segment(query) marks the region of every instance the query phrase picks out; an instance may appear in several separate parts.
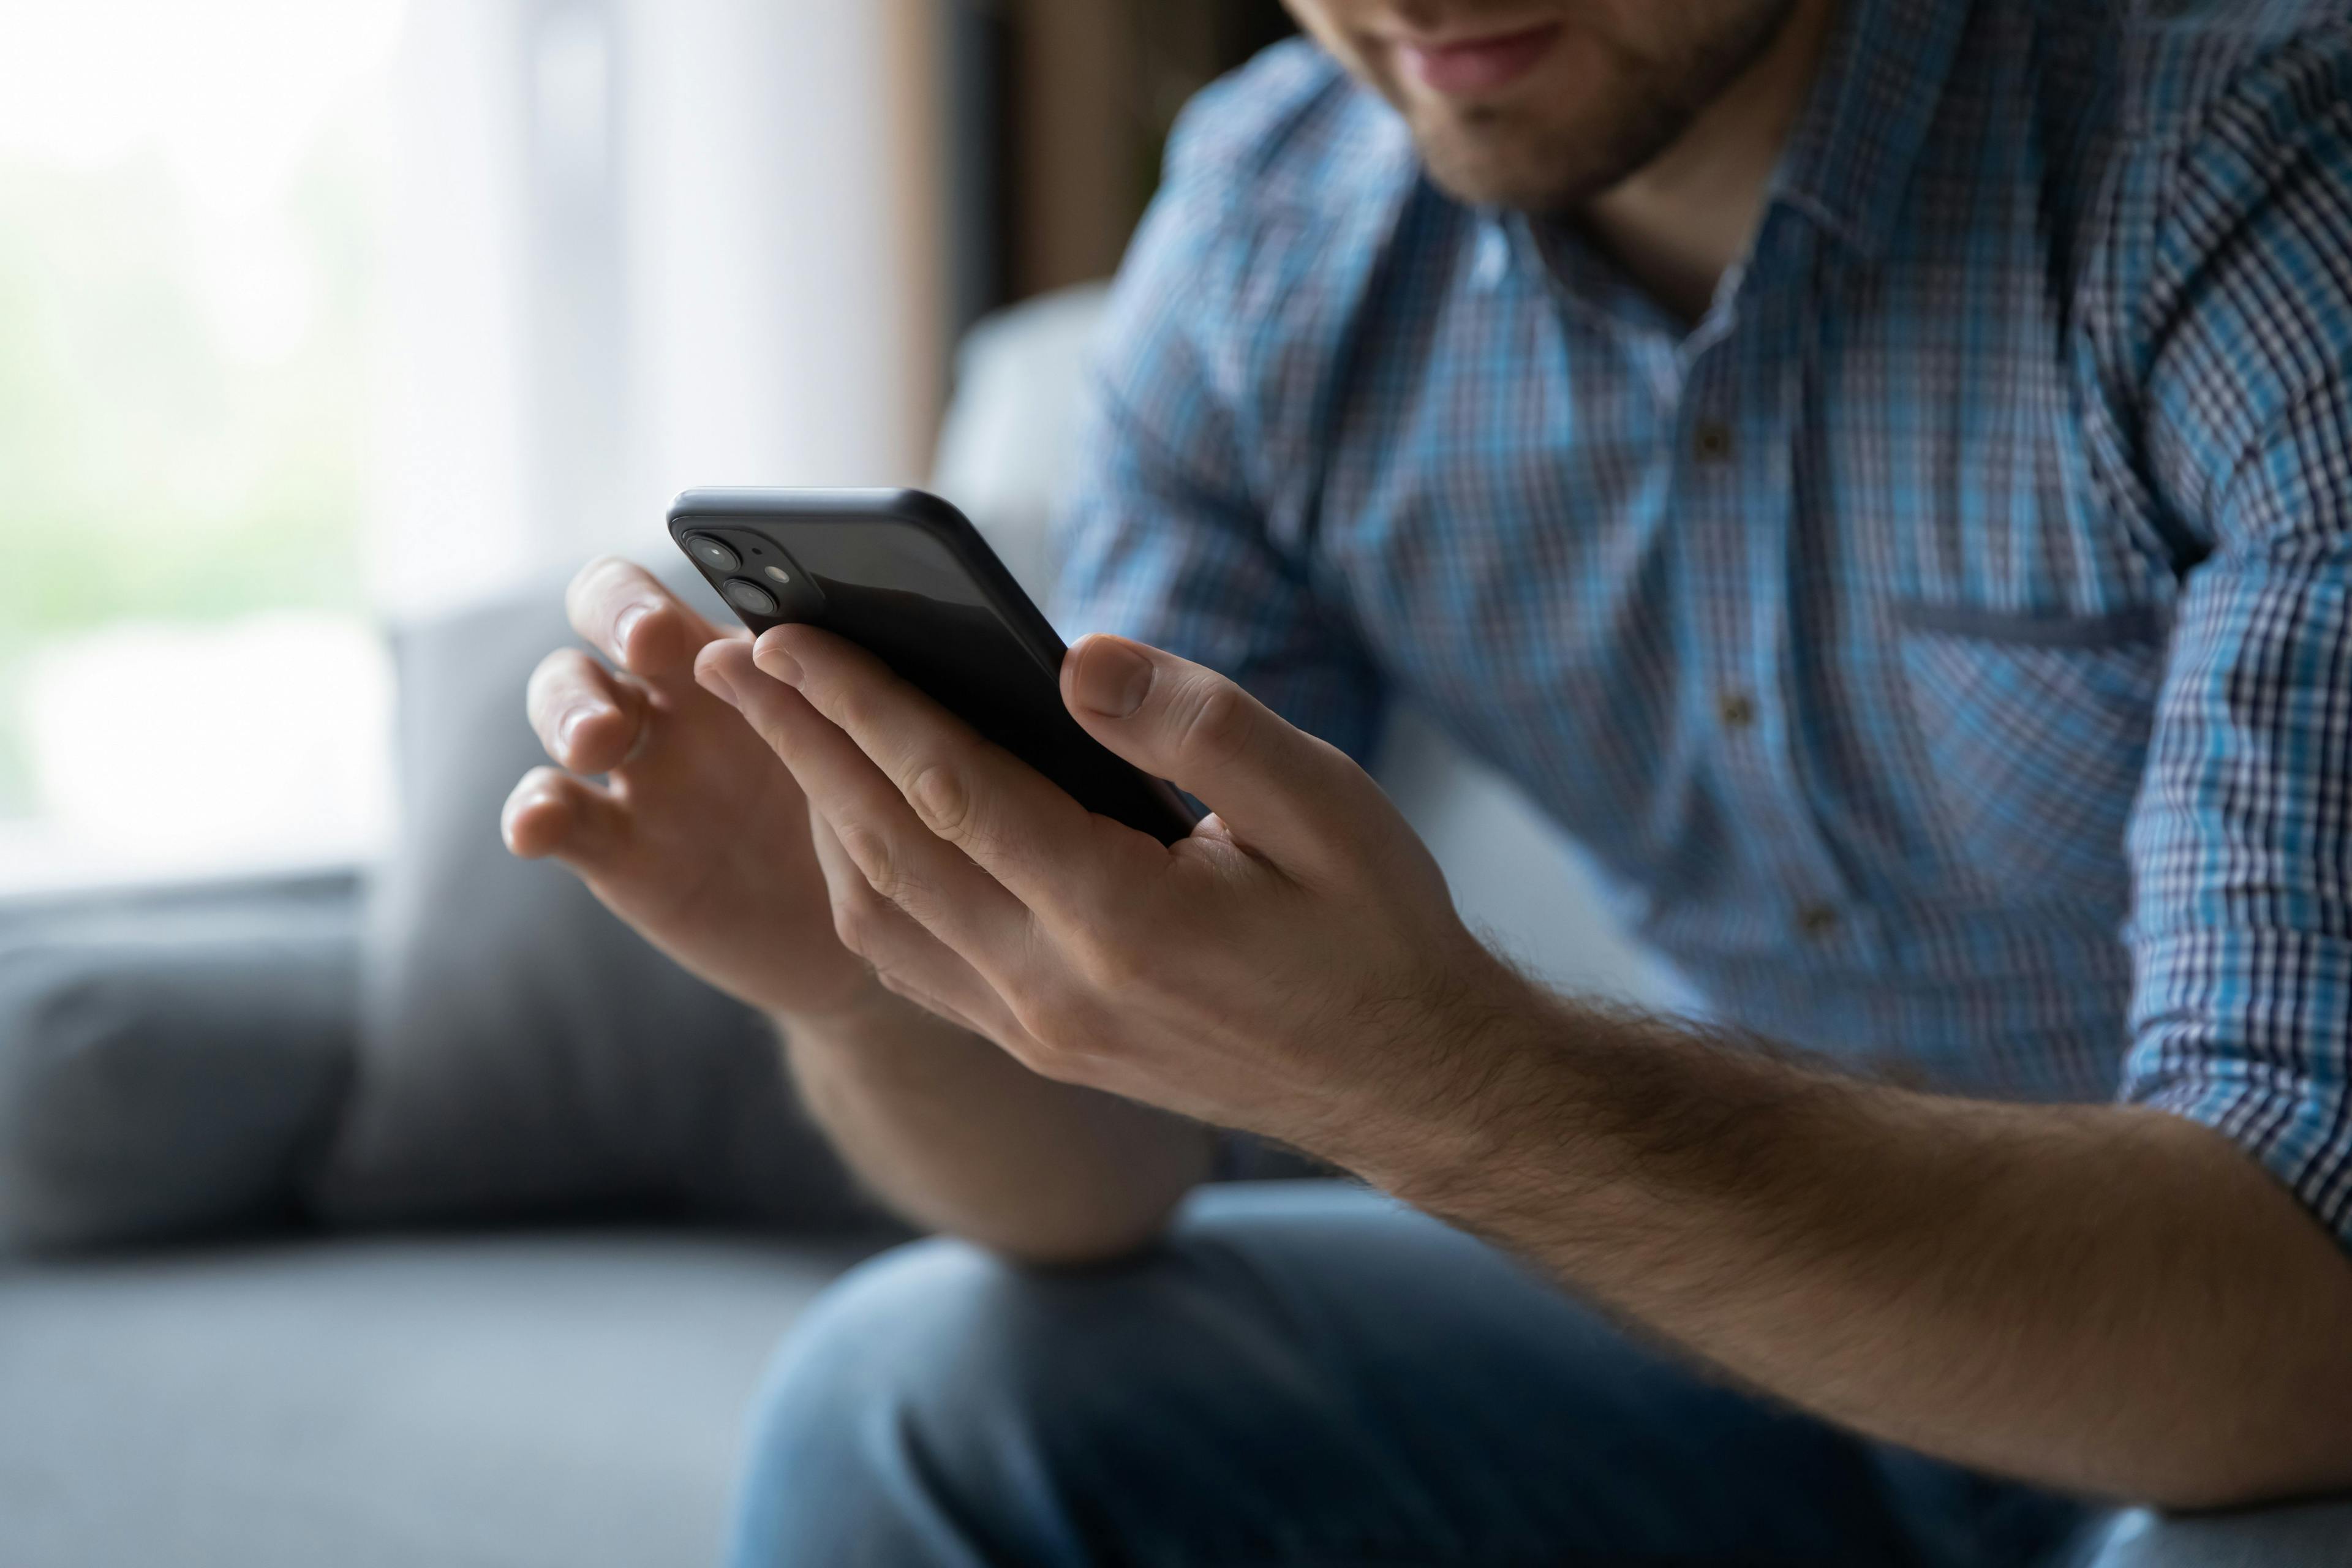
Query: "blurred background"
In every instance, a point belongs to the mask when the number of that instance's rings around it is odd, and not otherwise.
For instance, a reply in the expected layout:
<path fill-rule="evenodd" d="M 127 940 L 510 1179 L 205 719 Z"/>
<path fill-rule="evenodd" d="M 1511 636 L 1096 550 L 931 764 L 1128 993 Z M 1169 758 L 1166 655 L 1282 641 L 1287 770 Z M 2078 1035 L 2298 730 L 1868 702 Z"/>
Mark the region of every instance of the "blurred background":
<path fill-rule="evenodd" d="M 364 861 L 388 831 L 392 679 L 378 626 L 478 604 L 606 549 L 646 552 L 667 498 L 690 483 L 906 483 L 927 474 L 961 332 L 993 308 L 1111 271 L 1152 186 L 1167 124 L 1190 92 L 1288 29 L 1273 0 L 0 0 L 0 893 Z"/>
<path fill-rule="evenodd" d="M 1034 587 L 1050 577 L 1046 521 L 1074 448 L 1100 291 L 1153 190 L 1169 125 L 1192 91 L 1289 30 L 1274 0 L 0 0 L 0 1563 L 5 1568 L 631 1567 L 718 1561 L 746 1410 L 787 1325 L 843 1268 L 907 1233 L 860 1192 L 791 1094 L 770 1023 L 662 958 L 563 870 L 501 852 L 499 805 L 541 752 L 522 715 L 529 670 L 565 637 L 561 584 L 589 555 L 615 551 L 683 573 L 661 523 L 674 492 L 698 484 L 934 484 Z M 1405 710 L 1373 767 L 1444 866 L 1468 919 L 1536 972 L 1573 989 L 1684 1005 L 1620 934 L 1576 855 L 1510 785 Z M 1307 1162 L 1237 1144 L 1234 1173 L 1297 1176 Z"/>

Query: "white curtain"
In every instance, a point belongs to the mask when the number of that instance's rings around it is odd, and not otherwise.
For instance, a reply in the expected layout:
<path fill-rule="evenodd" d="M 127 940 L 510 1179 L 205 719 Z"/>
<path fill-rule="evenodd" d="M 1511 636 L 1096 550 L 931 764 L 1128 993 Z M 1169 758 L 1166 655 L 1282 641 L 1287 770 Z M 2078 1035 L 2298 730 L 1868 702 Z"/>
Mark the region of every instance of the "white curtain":
<path fill-rule="evenodd" d="M 460 604 L 605 551 L 657 557 L 662 510 L 676 489 L 709 483 L 906 483 L 924 469 L 941 274 L 927 215 L 929 132 L 923 121 L 918 0 L 412 0 L 402 71 L 397 184 L 386 247 L 393 303 L 368 555 L 378 601 L 398 616 Z"/>

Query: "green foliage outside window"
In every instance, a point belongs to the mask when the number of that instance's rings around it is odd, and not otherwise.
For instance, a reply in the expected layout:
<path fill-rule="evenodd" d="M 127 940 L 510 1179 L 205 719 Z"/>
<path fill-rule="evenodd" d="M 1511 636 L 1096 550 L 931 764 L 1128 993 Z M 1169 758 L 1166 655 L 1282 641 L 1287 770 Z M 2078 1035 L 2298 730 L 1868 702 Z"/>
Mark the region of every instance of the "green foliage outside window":
<path fill-rule="evenodd" d="M 207 291 L 200 225 L 167 166 L 152 153 L 99 170 L 0 162 L 0 817 L 23 815 L 33 805 L 20 704 L 23 681 L 40 646 L 122 620 L 215 622 L 277 607 L 358 607 L 355 552 L 361 498 L 362 413 L 373 250 L 369 166 L 352 143 L 330 138 L 316 147 L 278 218 L 289 238 L 304 306 L 289 316 L 299 325 L 258 354 L 232 342 Z M 205 701 L 159 669 L 151 690 L 124 694 L 123 722 L 135 726 L 141 704 Z"/>

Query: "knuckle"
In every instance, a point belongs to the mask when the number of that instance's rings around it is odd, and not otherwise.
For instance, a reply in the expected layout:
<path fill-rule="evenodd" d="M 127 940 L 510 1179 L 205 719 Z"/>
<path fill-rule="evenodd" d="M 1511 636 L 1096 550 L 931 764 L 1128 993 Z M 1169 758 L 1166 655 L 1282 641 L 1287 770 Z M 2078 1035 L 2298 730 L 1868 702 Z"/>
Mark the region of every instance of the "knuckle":
<path fill-rule="evenodd" d="M 776 711 L 773 706 L 747 700 L 741 711 L 743 718 L 752 731 L 778 758 L 789 766 L 799 757 L 801 752 L 791 726 L 784 716 Z"/>
<path fill-rule="evenodd" d="M 1056 989 L 1052 984 L 1034 975 L 1017 975 L 999 986 L 1006 1005 L 1022 1026 L 1033 1035 L 1041 1034 L 1039 1024 L 1052 1013 Z"/>
<path fill-rule="evenodd" d="M 1090 1003 L 1072 994 L 1059 994 L 1040 1003 L 1033 1016 L 1022 1017 L 1022 1026 L 1031 1043 L 1024 1064 L 1042 1076 L 1062 1083 L 1083 1084 L 1098 1078 L 1105 1058 L 1100 1047 L 1107 1038 L 1104 1021 Z"/>
<path fill-rule="evenodd" d="M 739 704 L 736 710 L 742 721 L 781 757 L 790 759 L 799 752 L 793 721 L 797 716 L 788 702 L 779 700 L 773 689 L 752 682 L 738 680 L 730 682 Z"/>
<path fill-rule="evenodd" d="M 1146 981 L 1150 967 L 1143 947 L 1121 929 L 1098 925 L 1089 929 L 1076 945 L 1079 972 L 1092 986 L 1103 991 L 1118 993 L 1129 991 Z"/>
<path fill-rule="evenodd" d="M 885 836 L 863 825 L 844 825 L 837 829 L 841 844 L 873 894 L 892 906 L 899 904 L 907 880 Z"/>
<path fill-rule="evenodd" d="M 853 735 L 872 733 L 877 728 L 878 715 L 871 695 L 859 683 L 845 683 L 819 678 L 813 671 L 803 682 L 802 690 L 836 727 Z"/>
<path fill-rule="evenodd" d="M 946 764 L 935 763 L 921 768 L 908 787 L 908 797 L 919 817 L 935 835 L 950 841 L 962 841 L 972 825 L 973 816 L 971 795 L 957 771 Z"/>
<path fill-rule="evenodd" d="M 871 889 L 864 884 L 835 893 L 831 904 L 835 935 L 845 948 L 871 961 L 880 946 L 890 918 L 888 906 Z"/>
<path fill-rule="evenodd" d="M 1068 1041 L 1087 1039 L 1096 1010 L 1090 984 L 1074 984 L 1069 978 L 1056 976 L 1029 979 L 1015 984 L 1007 998 L 1025 1029 L 1051 1050 L 1066 1051 Z"/>
<path fill-rule="evenodd" d="M 1239 688 L 1221 678 L 1194 677 L 1180 702 L 1181 748 L 1185 755 L 1213 764 L 1233 761 L 1245 748 L 1252 717 L 1248 703 Z"/>

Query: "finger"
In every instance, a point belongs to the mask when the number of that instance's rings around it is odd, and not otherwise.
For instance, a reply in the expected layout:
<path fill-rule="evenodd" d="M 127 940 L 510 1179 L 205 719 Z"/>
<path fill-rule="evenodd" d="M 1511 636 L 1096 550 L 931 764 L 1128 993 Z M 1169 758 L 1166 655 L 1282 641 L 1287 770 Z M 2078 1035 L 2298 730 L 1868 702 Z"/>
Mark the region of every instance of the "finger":
<path fill-rule="evenodd" d="M 533 728 L 551 760 L 580 774 L 604 773 L 616 767 L 636 749 L 650 719 L 650 709 L 642 690 L 577 648 L 564 648 L 550 654 L 534 671 L 527 688 L 526 709 Z"/>
<path fill-rule="evenodd" d="M 1273 859 L 1320 860 L 1334 840 L 1334 819 L 1385 805 L 1377 787 L 1344 753 L 1289 724 L 1231 680 L 1204 668 L 1128 639 L 1096 635 L 1083 639 L 1065 658 L 1060 679 L 1066 706 L 1084 729 L 1121 758 L 1150 774 L 1168 779 L 1208 805 L 1241 845 Z"/>
<path fill-rule="evenodd" d="M 992 1037 L 1012 1023 L 1012 1013 L 971 963 L 873 889 L 822 816 L 811 810 L 811 837 L 833 900 L 837 937 L 851 951 L 866 960 L 884 986 L 969 1031 Z"/>
<path fill-rule="evenodd" d="M 1032 916 L 1012 893 L 952 846 L 928 830 L 896 788 L 848 736 L 817 712 L 798 692 L 758 671 L 742 644 L 721 644 L 707 648 L 698 667 L 706 685 L 728 698 L 783 763 L 871 887 L 992 977 L 1008 973 L 1021 952 Z"/>
<path fill-rule="evenodd" d="M 688 677 L 700 648 L 723 635 L 641 567 L 619 557 L 605 557 L 589 563 L 573 578 L 566 595 L 567 614 L 575 631 L 623 669 L 652 681 L 681 680 Z"/>
<path fill-rule="evenodd" d="M 556 858 L 585 874 L 593 874 L 618 856 L 628 837 L 628 814 L 608 793 L 555 768 L 540 768 L 526 775 L 511 793 L 501 814 L 501 833 L 510 851 L 523 859 Z"/>
<path fill-rule="evenodd" d="M 1150 874 L 1146 857 L 1164 862 L 1165 851 L 1148 837 L 1095 816 L 1023 761 L 981 737 L 867 651 L 805 625 L 772 628 L 754 644 L 754 661 L 763 672 L 795 687 L 817 711 L 852 740 L 891 782 L 925 826 L 962 851 L 1034 910 L 1091 921 L 1115 889 L 1131 889 L 1137 877 Z M 1119 865 L 1122 853 L 1137 856 L 1136 863 Z"/>

